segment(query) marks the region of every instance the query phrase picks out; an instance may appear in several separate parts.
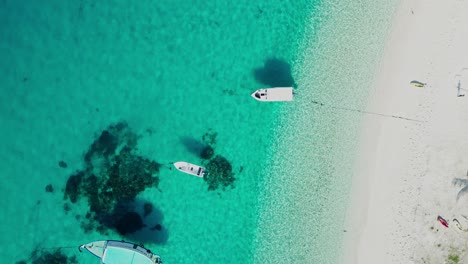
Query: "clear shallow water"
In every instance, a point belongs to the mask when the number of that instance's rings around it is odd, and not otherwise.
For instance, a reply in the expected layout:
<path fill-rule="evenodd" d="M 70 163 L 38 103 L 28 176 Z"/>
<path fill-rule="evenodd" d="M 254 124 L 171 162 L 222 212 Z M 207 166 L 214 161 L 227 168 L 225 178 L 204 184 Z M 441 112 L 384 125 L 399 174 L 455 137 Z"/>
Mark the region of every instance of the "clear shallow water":
<path fill-rule="evenodd" d="M 336 158 L 350 159 L 342 150 L 351 148 L 343 135 L 343 129 L 358 121 L 358 117 L 310 105 L 312 100 L 352 107 L 363 106 L 362 99 L 366 94 L 371 65 L 345 64 L 335 55 L 361 54 L 349 60 L 357 62 L 380 53 L 390 13 L 381 15 L 375 29 L 362 26 L 374 11 L 392 8 L 392 4 L 365 3 L 361 6 L 328 1 L 255 1 L 207 1 L 116 1 L 104 4 L 87 1 L 68 3 L 61 1 L 2 1 L 0 11 L 1 91 L 0 95 L 1 143 L 0 190 L 6 199 L 2 200 L 3 215 L 1 226 L 2 257 L 9 263 L 27 259 L 35 248 L 65 247 L 61 251 L 70 256 L 77 255 L 78 263 L 97 263 L 93 256 L 77 253 L 76 245 L 95 240 L 123 238 L 113 232 L 106 237 L 95 232 L 85 234 L 79 225 L 87 206 L 83 201 L 74 204 L 69 212 L 64 210 L 63 190 L 68 176 L 83 167 L 83 154 L 106 126 L 124 120 L 138 136 L 138 154 L 163 163 L 184 159 L 199 164 L 199 159 L 187 142 L 199 141 L 209 131 L 217 133 L 216 152 L 231 160 L 237 179 L 233 190 L 209 192 L 203 180 L 162 168 L 158 189 L 147 189 L 138 198 L 153 202 L 160 213 L 158 219 L 167 232 L 167 238 L 157 243 L 144 244 L 161 255 L 166 263 L 233 263 L 239 261 L 258 263 L 283 259 L 305 264 L 320 259 L 320 245 L 338 244 L 340 217 L 331 226 L 324 211 L 332 205 L 331 218 L 343 208 L 330 201 L 336 191 L 345 190 L 348 177 L 339 173 L 335 180 L 329 180 L 339 169 L 333 165 Z M 248 97 L 255 88 L 288 83 L 289 70 L 297 86 L 298 100 L 292 104 L 261 104 Z M 349 34 L 336 38 L 349 29 L 342 25 L 355 25 L 356 32 L 368 37 L 354 38 Z M 352 48 L 342 44 L 354 39 L 365 39 L 353 43 Z M 54 185 L 54 193 L 44 192 L 47 184 Z M 360 45 L 370 45 L 374 48 L 364 52 Z M 65 169 L 58 166 L 61 159 L 69 165 Z M 353 79 L 359 71 L 365 75 Z M 373 34 L 374 29 L 381 30 L 381 34 Z M 306 182 L 301 175 L 309 175 Z"/>
<path fill-rule="evenodd" d="M 122 239 L 115 231 L 107 236 L 96 233 L 84 233 L 79 224 L 88 208 L 84 200 L 74 204 L 68 213 L 64 209 L 63 191 L 69 175 L 83 167 L 83 155 L 99 134 L 110 125 L 124 120 L 139 137 L 138 154 L 165 164 L 172 161 L 183 160 L 200 163 L 189 142 L 199 141 L 206 132 L 217 133 L 216 151 L 231 161 L 237 180 L 233 190 L 209 192 L 204 181 L 166 169 L 161 170 L 159 189 L 148 189 L 138 197 L 153 202 L 160 213 L 159 219 L 168 236 L 159 243 L 144 243 L 150 248 L 161 255 L 166 263 L 232 263 L 240 259 L 252 260 L 253 256 L 253 239 L 255 230 L 262 168 L 270 144 L 279 104 L 260 104 L 249 97 L 252 91 L 266 85 L 259 82 L 285 82 L 274 75 L 262 74 L 267 61 L 288 70 L 296 55 L 299 37 L 311 3 L 257 1 L 254 6 L 248 2 L 190 1 L 115 1 L 106 5 L 89 1 L 72 2 L 56 1 L 2 1 L 1 16 L 2 87 L 0 113 L 3 125 L 1 135 L 2 146 L 1 191 L 8 199 L 3 201 L 2 244 L 7 245 L 1 256 L 9 263 L 26 259 L 35 248 L 71 247 L 61 250 L 69 256 L 77 253 L 76 246 L 89 241 L 104 239 Z M 96 263 L 92 256 L 82 254 L 77 257 L 81 263 Z M 44 191 L 47 184 L 53 184 L 54 193 Z M 58 166 L 60 159 L 69 165 L 65 169 Z"/>
<path fill-rule="evenodd" d="M 380 57 L 383 52 L 385 42 L 398 1 L 327 1 L 321 6 L 319 14 L 312 15 L 298 53 L 297 67 L 294 72 L 298 86 L 296 102 L 283 110 L 287 114 L 281 115 L 275 132 L 278 136 L 272 145 L 266 168 L 270 171 L 269 176 L 265 177 L 265 187 L 261 196 L 262 201 L 255 243 L 255 263 L 278 262 L 309 263 L 339 263 L 342 249 L 341 239 L 343 235 L 345 214 L 348 201 L 354 161 L 357 154 L 356 147 L 362 116 L 355 111 L 343 111 L 342 108 L 359 110 L 365 107 L 372 88 L 373 76 L 378 71 Z M 313 21 L 321 21 L 317 26 Z"/>

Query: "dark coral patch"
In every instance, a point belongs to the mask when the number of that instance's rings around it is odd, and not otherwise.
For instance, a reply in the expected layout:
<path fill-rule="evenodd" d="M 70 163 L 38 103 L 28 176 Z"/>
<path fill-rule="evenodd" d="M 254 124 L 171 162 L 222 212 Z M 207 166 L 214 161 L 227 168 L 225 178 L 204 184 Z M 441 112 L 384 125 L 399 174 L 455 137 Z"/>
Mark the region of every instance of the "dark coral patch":
<path fill-rule="evenodd" d="M 77 200 L 80 193 L 81 184 L 82 180 L 85 175 L 83 171 L 78 171 L 78 172 L 70 176 L 66 183 L 65 194 L 64 198 L 66 199 L 69 198 L 72 203 L 76 203 Z"/>
<path fill-rule="evenodd" d="M 60 249 L 54 251 L 40 250 L 37 249 L 32 252 L 31 256 L 31 260 L 32 264 L 74 264 L 78 263 L 76 257 L 76 256 L 69 257 L 66 255 L 62 253 Z"/>
<path fill-rule="evenodd" d="M 124 121 L 105 128 L 95 140 L 84 155 L 85 169 L 70 176 L 65 189 L 65 197 L 74 203 L 81 197 L 85 198 L 89 205 L 89 211 L 85 213 L 86 217 L 82 218 L 81 227 L 87 232 L 94 230 L 106 234 L 108 229 L 113 229 L 122 234 L 130 234 L 145 225 L 135 216 L 129 208 L 122 210 L 122 204 L 131 203 L 137 196 L 141 192 L 148 188 L 157 187 L 159 183 L 158 175 L 161 164 L 143 157 L 136 154 L 136 149 L 138 136 L 132 132 Z"/>
<path fill-rule="evenodd" d="M 208 159 L 212 158 L 214 154 L 214 148 L 208 145 L 206 147 L 205 146 L 201 152 L 200 157 L 203 159 Z"/>
<path fill-rule="evenodd" d="M 215 149 L 217 138 L 217 133 L 209 129 L 202 137 L 202 143 L 199 143 L 198 146 L 202 145 L 199 155 L 202 160 L 203 165 L 207 168 L 207 174 L 203 177 L 205 181 L 208 185 L 208 190 L 215 190 L 221 187 L 224 189 L 229 186 L 233 187 L 233 184 L 235 180 L 234 174 L 232 170 L 232 166 L 228 160 L 224 157 L 220 155 L 216 155 Z M 199 142 L 194 140 L 189 141 L 185 140 L 184 143 L 191 142 Z M 195 145 L 194 143 L 189 145 Z"/>
<path fill-rule="evenodd" d="M 48 192 L 53 192 L 54 190 L 53 186 L 51 185 L 53 184 L 49 184 L 45 187 L 45 191 Z"/>
<path fill-rule="evenodd" d="M 59 167 L 63 168 L 67 168 L 68 166 L 66 162 L 64 161 L 59 161 L 58 166 L 59 164 Z"/>
<path fill-rule="evenodd" d="M 208 183 L 208 190 L 217 190 L 220 186 L 224 188 L 230 186 L 232 187 L 235 180 L 234 174 L 232 170 L 232 166 L 227 159 L 220 155 L 216 155 L 216 156 L 207 162 L 206 167 L 208 174 L 204 176 L 204 180 Z"/>

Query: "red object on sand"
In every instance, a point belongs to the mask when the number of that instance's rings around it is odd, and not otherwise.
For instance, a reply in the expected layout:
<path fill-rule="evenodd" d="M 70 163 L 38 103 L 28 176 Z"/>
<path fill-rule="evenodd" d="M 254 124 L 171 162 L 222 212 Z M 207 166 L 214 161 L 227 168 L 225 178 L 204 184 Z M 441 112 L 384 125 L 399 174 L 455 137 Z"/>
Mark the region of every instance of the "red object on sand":
<path fill-rule="evenodd" d="M 447 228 L 449 227 L 448 224 L 448 223 L 445 219 L 440 216 L 438 216 L 437 220 L 444 226 Z"/>

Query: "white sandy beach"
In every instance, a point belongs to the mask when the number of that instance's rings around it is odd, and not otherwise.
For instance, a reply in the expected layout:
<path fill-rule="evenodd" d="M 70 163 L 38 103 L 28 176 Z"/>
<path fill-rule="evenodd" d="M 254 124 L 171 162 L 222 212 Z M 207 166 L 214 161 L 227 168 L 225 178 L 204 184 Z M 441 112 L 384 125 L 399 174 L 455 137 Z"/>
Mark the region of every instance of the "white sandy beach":
<path fill-rule="evenodd" d="M 410 118 L 420 121 L 412 121 L 368 115 L 363 124 L 360 152 L 353 181 L 352 200 L 345 227 L 345 251 L 342 262 L 346 264 L 403 263 L 468 263 L 468 232 L 461 231 L 454 220 L 458 220 L 462 229 L 468 229 L 468 193 L 457 198 L 460 190 L 468 185 L 468 1 L 458 0 L 402 0 L 394 20 L 381 65 L 374 83 L 368 111 Z M 417 88 L 408 84 L 413 80 L 418 80 L 428 84 L 423 88 Z M 448 220 L 449 228 L 445 228 L 436 220 L 439 215 Z M 458 80 L 462 89 L 457 89 Z M 467 95 L 458 97 L 458 93 Z"/>

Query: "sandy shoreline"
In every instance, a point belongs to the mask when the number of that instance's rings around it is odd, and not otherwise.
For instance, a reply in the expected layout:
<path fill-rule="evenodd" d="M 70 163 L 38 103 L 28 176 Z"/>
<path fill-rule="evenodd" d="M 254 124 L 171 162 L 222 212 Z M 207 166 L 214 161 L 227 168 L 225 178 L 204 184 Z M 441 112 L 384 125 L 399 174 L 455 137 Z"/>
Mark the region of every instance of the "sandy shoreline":
<path fill-rule="evenodd" d="M 438 1 L 402 0 L 395 16 L 383 59 L 374 83 L 368 111 L 410 118 L 416 121 L 367 115 L 363 124 L 360 153 L 354 174 L 351 201 L 345 225 L 345 250 L 342 262 L 346 264 L 389 263 L 450 263 L 458 258 L 459 263 L 468 263 L 467 233 L 457 228 L 454 218 L 458 220 L 463 230 L 468 228 L 468 193 L 457 198 L 460 190 L 468 184 L 468 68 L 468 44 L 468 2 L 457 0 Z M 412 79 L 427 83 L 426 87 L 419 89 L 408 84 Z M 439 215 L 449 221 L 449 228 L 444 227 L 436 220 Z M 458 80 L 462 86 L 466 91 L 457 89 Z M 456 96 L 467 92 L 466 98 Z"/>

